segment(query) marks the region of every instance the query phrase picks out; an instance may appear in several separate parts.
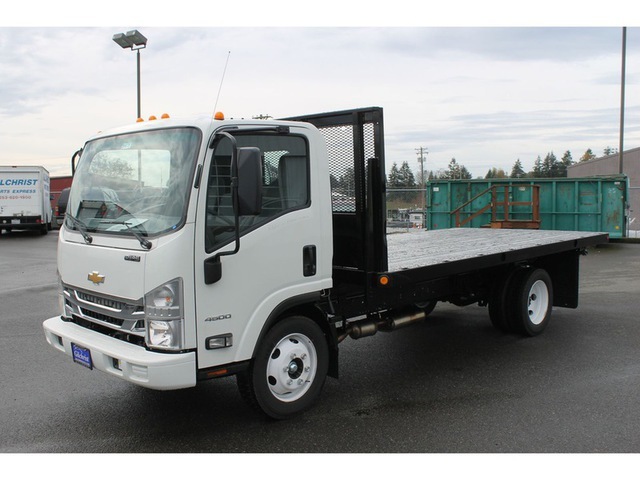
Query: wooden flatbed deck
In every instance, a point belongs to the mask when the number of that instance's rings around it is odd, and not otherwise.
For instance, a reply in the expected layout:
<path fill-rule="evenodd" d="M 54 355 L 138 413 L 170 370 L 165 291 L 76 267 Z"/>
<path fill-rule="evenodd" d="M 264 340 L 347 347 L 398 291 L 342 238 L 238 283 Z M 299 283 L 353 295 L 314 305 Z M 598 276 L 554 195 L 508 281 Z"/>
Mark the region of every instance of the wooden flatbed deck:
<path fill-rule="evenodd" d="M 495 255 L 505 254 L 540 247 L 547 247 L 557 245 L 560 251 L 608 242 L 607 233 L 569 231 L 466 228 L 451 228 L 438 230 L 391 234 L 387 236 L 389 272 L 425 267 Z"/>

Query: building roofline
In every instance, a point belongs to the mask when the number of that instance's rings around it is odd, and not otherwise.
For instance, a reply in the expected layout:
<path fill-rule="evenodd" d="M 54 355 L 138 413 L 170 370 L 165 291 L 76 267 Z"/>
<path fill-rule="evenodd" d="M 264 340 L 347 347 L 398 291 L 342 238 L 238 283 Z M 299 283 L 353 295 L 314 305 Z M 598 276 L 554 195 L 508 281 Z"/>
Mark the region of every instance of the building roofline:
<path fill-rule="evenodd" d="M 579 161 L 567 167 L 569 169 L 583 165 L 591 164 L 592 163 L 596 163 L 600 161 L 607 161 L 613 159 L 619 159 L 619 154 L 617 153 L 612 154 L 600 157 L 590 160 L 581 162 Z M 636 147 L 631 149 L 625 150 L 623 153 L 623 157 L 635 152 L 640 151 L 640 147 Z"/>

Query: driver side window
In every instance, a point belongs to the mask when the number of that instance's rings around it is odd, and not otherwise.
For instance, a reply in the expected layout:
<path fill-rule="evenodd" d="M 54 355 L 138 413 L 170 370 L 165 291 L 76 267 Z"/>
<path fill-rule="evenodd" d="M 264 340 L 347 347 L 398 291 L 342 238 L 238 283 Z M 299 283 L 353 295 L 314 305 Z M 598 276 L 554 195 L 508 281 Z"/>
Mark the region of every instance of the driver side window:
<path fill-rule="evenodd" d="M 262 155 L 262 180 L 263 186 L 262 209 L 261 214 L 240 217 L 240 231 L 241 235 L 291 211 L 308 207 L 310 203 L 309 182 L 309 160 L 307 143 L 304 137 L 292 135 L 275 134 L 236 135 L 238 147 L 250 146 L 258 147 Z M 206 223 L 205 249 L 209 253 L 234 240 L 235 220 L 234 216 L 231 183 L 231 141 L 225 137 L 217 145 L 213 154 L 207 182 Z"/>

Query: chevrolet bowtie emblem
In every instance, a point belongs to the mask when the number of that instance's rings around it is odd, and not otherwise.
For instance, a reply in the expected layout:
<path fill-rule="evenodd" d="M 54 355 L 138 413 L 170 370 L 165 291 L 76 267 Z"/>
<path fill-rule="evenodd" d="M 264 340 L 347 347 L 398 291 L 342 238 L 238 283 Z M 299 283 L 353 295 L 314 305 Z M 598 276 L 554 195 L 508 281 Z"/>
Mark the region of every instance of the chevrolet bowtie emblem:
<path fill-rule="evenodd" d="M 97 271 L 93 271 L 88 275 L 87 279 L 92 282 L 96 285 L 99 285 L 100 283 L 104 283 L 105 279 L 105 275 L 100 275 Z"/>

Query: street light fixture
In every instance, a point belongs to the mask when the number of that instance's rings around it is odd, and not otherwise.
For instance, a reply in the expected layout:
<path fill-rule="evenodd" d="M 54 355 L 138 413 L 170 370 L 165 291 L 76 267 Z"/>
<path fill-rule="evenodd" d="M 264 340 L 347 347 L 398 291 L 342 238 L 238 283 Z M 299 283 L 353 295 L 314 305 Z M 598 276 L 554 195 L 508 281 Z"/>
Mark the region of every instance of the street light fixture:
<path fill-rule="evenodd" d="M 118 33 L 113 36 L 113 41 L 124 49 L 128 48 L 136 52 L 137 56 L 137 118 L 141 118 L 141 109 L 140 90 L 141 92 L 140 83 L 140 50 L 146 48 L 147 38 L 137 30 L 132 30 L 125 33 Z"/>

